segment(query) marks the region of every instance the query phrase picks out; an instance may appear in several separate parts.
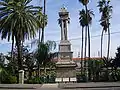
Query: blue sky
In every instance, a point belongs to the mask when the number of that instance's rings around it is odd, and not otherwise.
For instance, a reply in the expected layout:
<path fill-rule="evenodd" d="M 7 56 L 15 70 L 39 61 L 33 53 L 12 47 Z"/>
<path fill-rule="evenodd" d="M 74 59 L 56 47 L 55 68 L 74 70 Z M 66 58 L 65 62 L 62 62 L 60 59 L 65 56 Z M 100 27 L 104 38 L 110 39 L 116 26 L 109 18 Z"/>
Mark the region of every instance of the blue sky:
<path fill-rule="evenodd" d="M 58 24 L 58 17 L 59 19 L 58 13 L 61 7 L 63 7 L 63 4 L 66 7 L 70 14 L 70 22 L 69 26 L 68 33 L 69 38 L 72 45 L 73 56 L 76 57 L 78 56 L 78 52 L 80 51 L 81 43 L 81 28 L 79 24 L 79 9 L 80 11 L 83 7 L 82 4 L 79 3 L 78 0 L 46 0 L 47 2 L 47 7 L 46 9 L 48 17 L 48 24 L 46 28 L 45 29 L 45 40 L 51 40 L 58 41 L 55 43 L 59 44 L 60 36 L 60 28 Z M 111 5 L 113 6 L 113 10 L 111 22 L 111 26 L 110 28 L 111 32 L 117 32 L 112 34 L 111 35 L 111 41 L 110 52 L 110 56 L 113 57 L 115 56 L 116 49 L 119 45 L 120 47 L 120 20 L 119 18 L 120 14 L 119 9 L 120 11 L 120 4 L 119 6 L 120 0 L 111 0 Z M 96 8 L 98 0 L 90 0 L 88 7 L 90 9 L 94 11 L 95 17 L 93 17 L 92 25 L 90 26 L 90 30 L 91 36 L 93 36 L 100 35 L 101 33 L 102 28 L 101 27 L 99 24 L 100 15 L 97 6 Z M 91 55 L 92 57 L 96 56 L 97 58 L 98 54 L 98 51 L 100 51 L 100 37 L 92 37 L 91 40 Z M 11 50 L 10 49 L 11 44 L 6 40 L 4 40 L 0 42 L 0 52 L 4 52 L 5 53 Z M 106 56 L 107 40 L 107 36 L 108 35 L 104 36 L 104 40 L 103 55 Z M 43 4 L 42 0 L 33 0 L 31 4 L 36 5 L 41 5 Z M 56 51 L 58 50 L 57 48 Z"/>

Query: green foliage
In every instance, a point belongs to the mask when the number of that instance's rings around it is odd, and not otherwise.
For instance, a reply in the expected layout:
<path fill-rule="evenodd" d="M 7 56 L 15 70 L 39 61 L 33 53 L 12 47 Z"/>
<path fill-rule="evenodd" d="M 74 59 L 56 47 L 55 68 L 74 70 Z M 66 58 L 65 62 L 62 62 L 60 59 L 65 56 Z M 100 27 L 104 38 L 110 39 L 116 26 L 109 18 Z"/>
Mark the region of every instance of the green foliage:
<path fill-rule="evenodd" d="M 9 72 L 8 74 L 8 70 L 7 72 L 4 68 L 0 68 L 0 83 L 5 84 L 13 84 L 17 83 L 17 77 L 16 76 L 12 76 Z"/>
<path fill-rule="evenodd" d="M 46 75 L 42 75 L 39 77 L 35 77 L 28 80 L 27 81 L 28 84 L 36 84 L 49 83 L 55 83 L 55 77 L 56 79 L 55 75 L 51 74 L 49 75 L 50 74 Z"/>
<path fill-rule="evenodd" d="M 89 10 L 87 10 L 87 19 L 86 17 L 86 13 L 84 9 L 83 8 L 80 12 L 79 10 L 79 17 L 80 15 L 79 19 L 80 25 L 83 27 L 87 26 L 92 23 L 92 16 L 94 16 L 94 15 L 93 11 Z"/>
<path fill-rule="evenodd" d="M 117 67 L 115 68 L 120 67 L 120 47 L 118 47 L 117 50 L 115 58 L 113 61 L 114 68 L 115 67 Z"/>
<path fill-rule="evenodd" d="M 110 4 L 110 0 L 100 0 L 98 3 L 99 11 L 101 14 L 101 16 L 100 23 L 103 28 L 104 31 L 107 32 L 107 28 L 108 29 L 110 24 L 109 20 L 111 17 L 112 10 L 112 6 Z"/>
<path fill-rule="evenodd" d="M 16 84 L 17 82 L 17 77 L 15 76 L 9 76 L 9 80 L 10 84 Z"/>
<path fill-rule="evenodd" d="M 89 0 L 80 0 L 78 1 L 84 5 L 87 5 L 89 2 Z"/>
<path fill-rule="evenodd" d="M 42 84 L 43 83 L 39 77 L 37 77 L 29 79 L 27 83 L 30 84 Z"/>
<path fill-rule="evenodd" d="M 86 74 L 84 73 L 80 74 L 82 73 L 77 72 L 76 75 L 77 81 L 78 83 L 82 82 L 86 82 L 87 80 Z"/>
<path fill-rule="evenodd" d="M 14 44 L 14 39 L 17 47 L 18 54 L 17 59 L 18 57 L 18 69 L 23 69 L 22 64 L 22 42 L 26 40 L 27 39 L 34 38 L 36 34 L 36 32 L 40 27 L 40 22 L 37 17 L 38 16 L 36 16 L 38 12 L 42 12 L 40 11 L 40 7 L 32 6 L 34 5 L 29 5 L 29 3 L 33 0 L 16 0 L 18 1 L 14 0 L 4 0 L 0 1 L 0 30 L 1 37 L 2 39 L 6 39 L 7 38 L 9 42 L 10 38 L 12 41 L 12 47 Z M 40 15 L 39 16 L 40 18 Z"/>
<path fill-rule="evenodd" d="M 35 55 L 34 53 L 36 60 L 37 58 L 37 62 L 38 70 L 39 70 L 41 65 L 42 67 L 43 65 L 44 69 L 45 73 L 46 72 L 45 68 L 49 62 L 49 65 L 52 60 L 57 54 L 56 53 L 52 53 L 52 52 L 56 47 L 56 43 L 53 41 L 48 41 L 45 43 L 38 42 L 37 44 L 38 44 L 37 50 L 36 48 Z M 51 68 L 51 67 L 50 66 L 50 68 Z M 39 72 L 40 71 L 38 71 L 38 72 Z"/>
<path fill-rule="evenodd" d="M 55 83 L 56 73 L 55 71 L 51 71 L 49 74 L 49 83 Z"/>

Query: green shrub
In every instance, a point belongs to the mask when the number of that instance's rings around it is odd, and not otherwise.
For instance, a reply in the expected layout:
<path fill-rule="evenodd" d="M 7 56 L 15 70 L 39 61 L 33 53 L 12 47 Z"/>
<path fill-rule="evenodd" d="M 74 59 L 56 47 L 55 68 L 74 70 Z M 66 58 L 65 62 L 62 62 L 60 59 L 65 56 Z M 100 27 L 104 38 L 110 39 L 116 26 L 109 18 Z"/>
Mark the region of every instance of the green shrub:
<path fill-rule="evenodd" d="M 49 83 L 55 83 L 55 77 L 53 76 L 52 75 L 49 79 Z"/>
<path fill-rule="evenodd" d="M 3 84 L 13 84 L 17 83 L 17 78 L 14 76 L 13 76 L 4 69 L 1 69 L 0 76 L 0 82 Z"/>
<path fill-rule="evenodd" d="M 82 82 L 86 82 L 87 80 L 87 78 L 85 74 L 77 73 L 76 74 L 77 81 L 78 83 Z"/>
<path fill-rule="evenodd" d="M 17 82 L 17 77 L 15 76 L 9 76 L 9 83 L 12 84 L 16 84 Z"/>
<path fill-rule="evenodd" d="M 39 77 L 34 77 L 36 78 L 29 79 L 27 83 L 30 84 L 42 84 L 43 83 Z"/>

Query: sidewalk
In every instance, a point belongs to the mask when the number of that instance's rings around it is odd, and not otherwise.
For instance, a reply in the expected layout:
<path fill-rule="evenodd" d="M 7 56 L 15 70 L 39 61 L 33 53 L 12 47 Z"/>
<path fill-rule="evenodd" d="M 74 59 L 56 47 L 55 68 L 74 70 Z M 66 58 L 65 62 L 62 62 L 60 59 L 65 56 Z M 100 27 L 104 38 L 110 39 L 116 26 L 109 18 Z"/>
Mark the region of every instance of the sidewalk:
<path fill-rule="evenodd" d="M 44 85 L 40 84 L 0 84 L 0 89 L 31 89 L 46 88 L 56 88 L 65 89 L 69 89 L 84 88 L 101 88 L 116 87 L 120 87 L 120 82 L 95 82 L 97 83 L 93 82 L 89 82 L 87 83 L 62 83 L 48 84 L 42 84 Z"/>
<path fill-rule="evenodd" d="M 42 84 L 0 84 L 0 89 L 32 89 L 41 88 Z"/>
<path fill-rule="evenodd" d="M 70 83 L 62 84 L 64 83 L 59 84 L 59 86 L 58 87 L 62 89 L 69 89 L 82 88 L 102 88 L 115 87 L 120 87 L 120 82 L 90 82 L 86 83 Z"/>

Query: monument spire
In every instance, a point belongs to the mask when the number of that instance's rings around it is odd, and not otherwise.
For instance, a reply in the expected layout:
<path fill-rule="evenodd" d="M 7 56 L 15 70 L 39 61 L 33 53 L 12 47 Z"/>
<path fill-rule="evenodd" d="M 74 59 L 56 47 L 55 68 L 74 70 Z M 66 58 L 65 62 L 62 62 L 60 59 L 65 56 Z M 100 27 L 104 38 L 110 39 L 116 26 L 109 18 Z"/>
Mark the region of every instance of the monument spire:
<path fill-rule="evenodd" d="M 65 7 L 64 5 L 60 10 L 59 15 L 60 18 L 57 20 L 59 20 L 59 24 L 61 29 L 61 40 L 68 40 L 67 30 L 68 28 L 67 29 L 70 18 L 69 17 L 69 13 Z"/>

